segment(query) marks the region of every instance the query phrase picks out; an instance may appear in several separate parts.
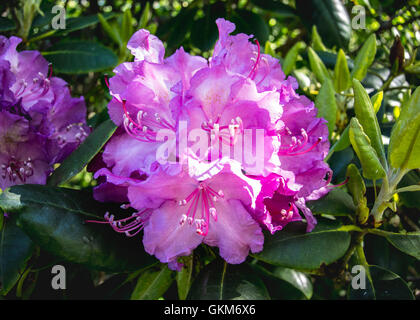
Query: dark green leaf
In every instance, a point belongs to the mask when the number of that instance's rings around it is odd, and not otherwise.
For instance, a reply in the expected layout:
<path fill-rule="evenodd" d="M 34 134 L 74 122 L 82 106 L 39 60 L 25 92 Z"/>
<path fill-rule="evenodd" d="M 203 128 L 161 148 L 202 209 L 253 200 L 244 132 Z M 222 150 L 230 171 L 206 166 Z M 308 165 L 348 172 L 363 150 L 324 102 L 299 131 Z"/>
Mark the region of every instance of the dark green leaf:
<path fill-rule="evenodd" d="M 192 255 L 185 257 L 182 258 L 182 263 L 183 265 L 182 270 L 177 273 L 176 277 L 178 292 L 178 296 L 180 300 L 185 300 L 187 297 L 193 280 L 194 264 L 194 257 L 195 256 Z"/>
<path fill-rule="evenodd" d="M 292 226 L 288 227 L 272 236 L 267 238 L 262 252 L 254 255 L 254 257 L 267 263 L 302 270 L 312 270 L 320 268 L 323 264 L 327 265 L 337 260 L 343 256 L 347 250 L 350 244 L 350 235 L 347 231 L 340 230 L 341 225 L 335 222 L 323 219 L 319 219 L 317 226 L 312 232 L 307 233 L 302 230 L 300 231 L 291 230 Z M 334 242 L 334 246 L 330 245 Z"/>
<path fill-rule="evenodd" d="M 234 11 L 230 20 L 236 24 L 236 28 L 235 32 L 240 32 L 254 35 L 261 44 L 265 44 L 268 39 L 269 34 L 269 30 L 267 25 L 264 20 L 261 16 L 251 11 L 240 9 Z"/>
<path fill-rule="evenodd" d="M 188 299 L 197 300 L 265 300 L 270 298 L 262 281 L 253 271 L 250 267 L 245 264 L 237 265 L 228 264 L 220 259 L 218 259 L 204 268 L 192 285 Z"/>
<path fill-rule="evenodd" d="M 351 28 L 350 19 L 342 1 L 338 0 L 296 0 L 296 8 L 304 24 L 306 24 L 309 31 L 313 25 L 316 25 L 319 33 L 327 46 L 331 48 L 335 46 L 345 49 L 348 45 L 351 33 Z"/>
<path fill-rule="evenodd" d="M 207 51 L 211 49 L 214 45 L 218 37 L 218 30 L 215 21 L 217 18 L 225 16 L 225 7 L 223 4 L 215 2 L 217 3 L 203 7 L 204 17 L 201 18 L 194 21 L 192 26 L 191 33 L 191 40 L 192 44 L 198 48 L 203 51 Z"/>
<path fill-rule="evenodd" d="M 123 235 L 116 234 L 109 225 L 90 223 L 85 223 L 86 220 L 104 220 L 100 218 L 110 207 L 92 200 L 92 195 L 86 192 L 62 188 L 56 188 L 40 185 L 19 185 L 11 187 L 10 192 L 20 195 L 21 207 L 17 213 L 17 225 L 22 228 L 29 237 L 42 248 L 51 253 L 70 262 L 82 264 L 92 268 L 108 271 L 127 271 L 139 269 L 156 261 L 145 252 L 139 240 L 127 238 Z"/>
<path fill-rule="evenodd" d="M 131 300 L 155 300 L 161 297 L 168 289 L 174 280 L 175 276 L 175 273 L 169 269 L 166 264 L 158 268 L 150 268 L 143 272 L 138 279 L 137 284 L 131 296 Z"/>
<path fill-rule="evenodd" d="M 160 25 L 157 31 L 157 36 L 160 38 L 166 39 L 167 45 L 169 49 L 173 49 L 179 47 L 186 38 L 191 29 L 193 21 L 197 11 L 197 8 L 187 8 L 182 9 L 177 15 L 166 23 Z"/>
<path fill-rule="evenodd" d="M 16 283 L 22 273 L 27 261 L 31 257 L 34 247 L 33 243 L 24 232 L 15 225 L 15 219 L 7 219 L 2 231 L 0 233 L 0 293 L 5 295 Z"/>
<path fill-rule="evenodd" d="M 116 130 L 116 126 L 109 118 L 99 126 L 95 131 L 91 133 L 79 147 L 68 157 L 64 161 L 53 173 L 48 180 L 48 184 L 52 186 L 56 186 L 65 182 L 74 176 L 82 170 L 102 148 Z"/>
<path fill-rule="evenodd" d="M 403 204 L 408 207 L 412 208 L 416 208 L 420 209 L 420 191 L 415 191 L 417 192 L 403 192 L 398 194 Z M 406 174 L 402 179 L 398 187 L 399 188 L 405 187 L 418 184 L 420 183 L 420 175 L 417 171 L 413 170 Z M 0 206 L 1 208 L 1 204 L 0 202 Z"/>
<path fill-rule="evenodd" d="M 338 188 L 333 188 L 327 195 L 320 199 L 315 201 L 308 201 L 307 204 L 313 213 L 318 214 L 326 214 L 330 215 L 339 216 L 354 215 L 356 208 L 351 197 L 348 193 L 343 190 Z"/>
<path fill-rule="evenodd" d="M 366 290 L 360 289 L 354 290 L 350 285 L 349 292 L 349 298 L 354 299 L 362 300 L 367 299 L 372 299 L 373 295 L 377 300 L 414 300 L 413 294 L 411 290 L 403 279 L 396 274 L 388 270 L 378 266 L 371 265 L 369 269 L 373 282 L 373 288 L 368 284 Z M 366 285 L 370 282 L 366 281 Z"/>
<path fill-rule="evenodd" d="M 16 25 L 14 21 L 3 17 L 0 17 L 0 32 L 4 32 L 8 31 L 13 30 L 16 28 Z"/>
<path fill-rule="evenodd" d="M 277 0 L 251 0 L 252 3 L 261 8 L 268 11 L 273 14 L 281 18 L 295 17 L 296 15 L 296 10 L 294 9 L 290 6 L 283 4 L 281 1 Z"/>
<path fill-rule="evenodd" d="M 89 41 L 79 40 L 81 41 L 67 41 L 59 43 L 51 47 L 49 51 L 43 53 L 44 57 L 53 64 L 55 71 L 73 74 L 85 73 L 93 71 L 99 71 L 113 68 L 118 62 L 117 56 L 108 48 L 98 43 Z"/>

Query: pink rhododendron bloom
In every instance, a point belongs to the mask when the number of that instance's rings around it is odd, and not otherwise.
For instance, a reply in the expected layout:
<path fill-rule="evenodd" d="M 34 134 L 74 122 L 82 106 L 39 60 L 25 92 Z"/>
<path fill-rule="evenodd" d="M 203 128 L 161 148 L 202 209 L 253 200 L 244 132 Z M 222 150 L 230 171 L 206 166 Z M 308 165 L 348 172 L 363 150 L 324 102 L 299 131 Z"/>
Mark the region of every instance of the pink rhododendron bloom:
<path fill-rule="evenodd" d="M 54 164 L 60 162 L 74 150 L 87 135 L 88 129 L 85 123 L 86 109 L 83 97 L 79 98 L 72 98 L 66 84 L 62 79 L 51 76 L 47 62 L 38 51 L 25 51 L 17 52 L 16 47 L 22 40 L 15 37 L 7 38 L 0 35 L 0 167 L 0 188 L 3 189 L 18 184 L 30 183 L 37 184 L 45 184 L 47 176 L 53 169 Z"/>
<path fill-rule="evenodd" d="M 95 190 L 95 198 L 101 201 L 124 202 L 123 208 L 135 208 L 135 213 L 130 217 L 119 220 L 107 212 L 105 223 L 109 224 L 118 232 L 133 236 L 144 230 L 143 243 L 146 251 L 173 268 L 179 268 L 177 257 L 188 255 L 201 243 L 218 247 L 220 255 L 229 263 L 242 263 L 250 252 L 257 252 L 263 249 L 263 228 L 274 233 L 292 221 L 306 220 L 308 232 L 314 228 L 316 221 L 305 202 L 317 199 L 328 193 L 331 171 L 323 161 L 329 150 L 328 130 L 324 120 L 316 117 L 316 109 L 309 99 L 296 93 L 297 83 L 293 77 L 286 78 L 277 59 L 262 53 L 259 44 L 250 42 L 252 36 L 243 34 L 231 35 L 235 28 L 234 23 L 218 18 L 219 37 L 210 60 L 188 54 L 181 48 L 168 58 L 164 58 L 164 46 L 160 40 L 145 30 L 136 31 L 127 45 L 134 56 L 134 62 L 119 64 L 108 84 L 112 98 L 108 106 L 110 117 L 120 128 L 106 145 L 103 153 L 92 166 L 100 184 Z"/>

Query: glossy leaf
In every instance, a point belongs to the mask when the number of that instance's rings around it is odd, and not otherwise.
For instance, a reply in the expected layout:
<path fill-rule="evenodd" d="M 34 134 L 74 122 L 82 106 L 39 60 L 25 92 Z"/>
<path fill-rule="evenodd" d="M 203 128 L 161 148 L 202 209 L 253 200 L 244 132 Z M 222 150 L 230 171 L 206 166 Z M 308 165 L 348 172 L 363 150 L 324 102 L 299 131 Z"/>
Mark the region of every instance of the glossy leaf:
<path fill-rule="evenodd" d="M 343 190 L 339 188 L 334 188 L 325 196 L 318 200 L 312 201 L 308 201 L 307 204 L 308 206 L 314 214 L 326 214 L 336 216 L 342 216 L 353 215 L 356 209 L 351 197 L 348 193 Z"/>
<path fill-rule="evenodd" d="M 351 73 L 352 78 L 362 81 L 365 77 L 368 69 L 373 62 L 376 54 L 376 38 L 374 32 L 366 41 L 358 53 L 354 61 L 354 67 Z"/>
<path fill-rule="evenodd" d="M 267 290 L 262 281 L 253 271 L 250 267 L 245 264 L 236 265 L 228 264 L 220 259 L 218 259 L 205 267 L 197 277 L 192 286 L 188 298 L 190 300 L 265 300 L 270 299 Z"/>
<path fill-rule="evenodd" d="M 113 28 L 113 27 L 104 17 L 102 14 L 98 13 L 98 15 L 97 15 L 103 29 L 114 42 L 119 46 L 120 46 L 123 44 L 123 40 L 118 30 L 119 29 Z"/>
<path fill-rule="evenodd" d="M 20 277 L 27 262 L 33 253 L 34 245 L 27 235 L 19 228 L 15 224 L 15 219 L 8 219 L 0 233 L 0 294 L 6 295 L 14 286 Z"/>
<path fill-rule="evenodd" d="M 321 38 L 319 34 L 315 25 L 312 28 L 312 32 L 311 47 L 316 51 L 326 51 L 327 49 L 323 43 Z"/>
<path fill-rule="evenodd" d="M 242 9 L 237 9 L 232 13 L 231 21 L 236 24 L 236 28 L 235 32 L 240 32 L 248 34 L 253 34 L 257 38 L 260 43 L 264 44 L 268 39 L 269 33 L 269 29 L 266 23 L 262 17 L 254 12 Z"/>
<path fill-rule="evenodd" d="M 295 69 L 297 57 L 298 57 L 299 51 L 305 47 L 305 44 L 302 42 L 297 42 L 288 52 L 286 55 L 282 65 L 283 71 L 285 75 L 288 75 Z"/>
<path fill-rule="evenodd" d="M 365 134 L 362 127 L 356 118 L 352 118 L 350 125 L 349 137 L 352 145 L 361 163 L 363 171 L 363 176 L 368 179 L 374 180 L 378 180 L 386 175 L 385 170 L 382 166 L 374 148 L 371 145 L 369 137 Z"/>
<path fill-rule="evenodd" d="M 405 253 L 414 257 L 420 261 L 420 232 L 398 233 L 389 232 L 381 231 L 381 235 L 385 237 L 394 247 Z"/>
<path fill-rule="evenodd" d="M 161 265 L 161 268 L 150 268 L 146 270 L 142 273 L 138 279 L 136 286 L 131 296 L 131 300 L 155 300 L 161 297 L 168 289 L 171 285 L 175 278 L 175 274 L 172 270 L 168 269 L 167 265 Z"/>
<path fill-rule="evenodd" d="M 316 25 L 317 29 L 325 44 L 331 48 L 335 46 L 341 48 L 347 48 L 351 34 L 351 28 L 350 19 L 346 9 L 341 0 L 296 0 L 296 8 L 298 13 L 299 13 L 304 24 L 308 25 L 308 31 L 312 25 Z"/>
<path fill-rule="evenodd" d="M 312 232 L 307 233 L 303 230 L 298 231 L 291 230 L 292 226 L 288 227 L 272 236 L 266 238 L 263 251 L 254 255 L 254 257 L 267 263 L 301 270 L 312 270 L 320 268 L 323 264 L 327 265 L 337 260 L 343 256 L 347 250 L 350 244 L 350 235 L 347 231 L 340 230 L 341 224 L 323 219 L 319 219 L 317 226 Z M 330 245 L 334 242 L 334 246 Z"/>
<path fill-rule="evenodd" d="M 296 15 L 296 11 L 292 7 L 282 3 L 280 0 L 251 0 L 252 3 L 261 8 L 266 10 L 275 15 L 281 18 L 295 17 Z"/>
<path fill-rule="evenodd" d="M 418 87 L 412 95 L 408 102 L 402 108 L 402 110 L 397 122 L 394 126 L 391 135 L 389 149 L 389 155 L 388 155 L 392 167 L 396 168 L 411 169 L 420 168 L 420 87 Z"/>
<path fill-rule="evenodd" d="M 383 91 L 379 91 L 373 96 L 372 96 L 371 100 L 375 113 L 379 113 L 378 112 L 381 106 L 383 99 Z"/>
<path fill-rule="evenodd" d="M 396 274 L 391 271 L 381 267 L 373 265 L 369 266 L 373 287 L 369 285 L 365 290 L 361 289 L 355 290 L 350 287 L 349 294 L 349 298 L 361 300 L 367 299 L 386 300 L 415 300 L 412 291 L 404 280 Z"/>
<path fill-rule="evenodd" d="M 368 94 L 359 81 L 354 79 L 353 81 L 354 97 L 354 107 L 357 119 L 363 128 L 363 130 L 369 138 L 372 146 L 376 152 L 383 166 L 386 167 L 387 165 L 385 153 L 381 135 L 381 131 L 379 125 L 374 108 Z"/>
<path fill-rule="evenodd" d="M 337 56 L 337 59 L 334 71 L 334 86 L 336 91 L 338 92 L 342 92 L 346 90 L 351 86 L 351 82 L 350 73 L 344 51 L 340 49 Z"/>
<path fill-rule="evenodd" d="M 1 17 L 0 18 L 0 32 L 4 32 L 8 31 L 13 30 L 16 28 L 16 25 L 14 21 L 7 18 Z"/>
<path fill-rule="evenodd" d="M 357 205 L 361 200 L 364 196 L 366 192 L 366 187 L 363 178 L 362 178 L 358 169 L 354 164 L 350 164 L 347 168 L 347 172 L 346 174 L 349 179 L 347 185 L 347 187 L 350 193 L 353 197 L 354 204 Z"/>
<path fill-rule="evenodd" d="M 102 148 L 116 130 L 116 125 L 109 119 L 108 119 L 96 128 L 83 142 L 70 156 L 66 158 L 63 162 L 53 173 L 48 180 L 48 184 L 52 186 L 57 186 L 67 181 L 81 171 L 93 158 Z"/>
<path fill-rule="evenodd" d="M 156 262 L 152 257 L 145 253 L 143 247 L 139 241 L 115 233 L 110 226 L 102 224 L 85 223 L 86 220 L 103 220 L 101 217 L 110 207 L 92 200 L 92 195 L 82 191 L 38 185 L 20 185 L 11 187 L 10 192 L 20 195 L 21 206 L 17 213 L 17 224 L 39 246 L 52 254 L 68 261 L 85 265 L 91 268 L 107 271 L 127 271 L 136 270 Z"/>
<path fill-rule="evenodd" d="M 225 9 L 224 4 L 216 3 L 211 5 L 205 6 L 203 9 L 204 13 L 205 13 L 203 17 L 196 20 L 193 23 L 191 31 L 191 43 L 203 51 L 207 51 L 213 48 L 219 35 L 216 23 L 215 22 L 217 18 L 225 16 Z"/>
<path fill-rule="evenodd" d="M 311 69 L 315 75 L 318 81 L 322 84 L 326 78 L 330 78 L 329 72 L 322 61 L 314 50 L 310 47 L 308 49 L 308 55 Z"/>
<path fill-rule="evenodd" d="M 333 132 L 334 132 L 337 114 L 337 107 L 334 88 L 331 80 L 327 78 L 323 83 L 318 95 L 315 100 L 315 105 L 318 110 L 317 116 L 326 119 L 327 123 L 329 134 L 330 139 Z"/>
<path fill-rule="evenodd" d="M 187 298 L 191 285 L 193 281 L 194 265 L 194 258 L 193 254 L 191 255 L 186 257 L 182 257 L 182 262 L 183 266 L 181 270 L 182 271 L 177 272 L 176 277 L 178 292 L 178 296 L 180 300 L 184 300 Z"/>
<path fill-rule="evenodd" d="M 59 72 L 73 74 L 86 73 L 92 71 L 99 71 L 113 68 L 118 62 L 117 56 L 108 48 L 98 43 L 89 41 L 79 40 L 81 41 L 67 41 L 59 43 L 51 47 L 49 51 L 43 52 L 43 56 L 50 62 L 53 64 L 55 70 Z"/>

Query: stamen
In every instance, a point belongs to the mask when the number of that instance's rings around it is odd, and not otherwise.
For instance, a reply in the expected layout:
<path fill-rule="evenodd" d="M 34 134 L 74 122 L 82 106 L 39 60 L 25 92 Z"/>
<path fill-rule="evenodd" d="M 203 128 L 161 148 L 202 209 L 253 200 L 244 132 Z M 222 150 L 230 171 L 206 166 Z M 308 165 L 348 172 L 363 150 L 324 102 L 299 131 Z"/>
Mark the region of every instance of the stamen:
<path fill-rule="evenodd" d="M 253 79 L 255 75 L 255 71 L 260 61 L 261 55 L 261 50 L 260 45 L 257 39 L 255 39 L 255 40 L 258 50 L 257 58 L 251 71 L 247 77 Z M 252 78 L 251 76 L 252 74 Z"/>
<path fill-rule="evenodd" d="M 348 180 L 349 182 L 349 177 L 345 177 L 347 178 L 342 182 L 336 185 L 328 185 L 328 188 L 334 188 L 342 186 L 346 184 L 347 184 Z"/>
<path fill-rule="evenodd" d="M 50 80 L 52 76 L 53 72 L 53 67 L 51 62 L 49 65 L 49 73 L 48 80 Z"/>
<path fill-rule="evenodd" d="M 109 212 L 106 212 L 104 216 L 105 221 L 90 220 L 86 220 L 85 223 L 90 223 L 107 224 L 111 226 L 116 232 L 120 233 L 124 233 L 127 237 L 132 237 L 136 235 L 143 229 L 145 224 L 149 218 L 151 213 L 150 209 L 146 209 L 141 211 L 133 213 L 131 216 L 123 219 L 115 220 L 114 222 L 114 215 L 109 216 Z"/>

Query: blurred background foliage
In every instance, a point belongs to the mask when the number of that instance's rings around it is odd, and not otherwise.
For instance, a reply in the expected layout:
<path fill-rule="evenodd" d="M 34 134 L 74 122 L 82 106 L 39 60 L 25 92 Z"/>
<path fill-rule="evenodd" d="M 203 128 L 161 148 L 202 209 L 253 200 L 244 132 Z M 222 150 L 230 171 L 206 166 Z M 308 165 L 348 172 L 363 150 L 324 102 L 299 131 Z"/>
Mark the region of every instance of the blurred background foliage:
<path fill-rule="evenodd" d="M 87 101 L 89 124 L 96 129 L 108 118 L 106 106 L 110 98 L 104 79 L 119 63 L 133 59 L 125 46 L 131 35 L 140 28 L 146 28 L 165 42 L 167 57 L 181 45 L 188 52 L 209 58 L 218 36 L 215 19 L 223 17 L 235 23 L 237 32 L 253 34 L 265 52 L 279 59 L 285 73 L 298 79 L 300 93 L 315 101 L 319 114 L 328 120 L 332 149 L 327 159 L 334 172 L 332 183 L 339 183 L 346 179 L 349 164 L 361 168 L 361 163 L 350 145 L 347 129 L 351 118 L 355 116 L 354 95 L 351 79 L 359 80 L 372 100 L 386 150 L 393 125 L 412 92 L 420 83 L 420 17 L 418 0 L 343 0 L 259 0 L 111 1 L 107 0 L 85 1 L 14 0 L 0 2 L 0 34 L 8 36 L 15 35 L 24 39 L 19 48 L 39 50 L 52 63 L 54 73 L 67 81 L 74 95 L 83 95 Z M 400 250 L 386 235 L 377 233 L 367 235 L 364 242 L 365 257 L 349 249 L 356 239 L 345 236 L 342 240 L 344 251 L 337 252 L 338 257 L 326 256 L 328 263 L 320 263 L 319 268 L 308 270 L 304 267 L 316 262 L 305 260 L 270 264 L 266 257 L 249 258 L 248 264 L 224 267 L 210 248 L 202 246 L 191 256 L 185 258 L 183 271 L 176 274 L 163 265 L 151 261 L 132 273 L 96 271 L 95 261 L 84 264 L 76 259 L 63 260 L 53 249 L 45 251 L 27 242 L 13 266 L 18 269 L 13 282 L 1 293 L 9 298 L 79 298 L 154 299 L 221 298 L 211 295 L 203 296 L 203 276 L 217 289 L 220 285 L 219 273 L 227 272 L 225 280 L 233 290 L 222 298 L 323 299 L 371 298 L 369 289 L 365 297 L 359 296 L 349 288 L 351 266 L 367 260 L 371 266 L 371 283 L 375 288 L 377 298 L 405 299 L 420 298 L 420 236 L 414 239 L 414 251 Z M 399 193 L 392 198 L 398 210 L 385 209 L 383 230 L 390 232 L 420 232 L 420 191 Z M 339 230 L 329 222 L 353 222 L 354 208 L 351 197 L 346 193 L 335 192 L 321 204 L 314 204 L 312 210 L 319 215 L 320 229 Z M 70 273 L 68 288 L 64 293 L 50 289 L 50 266 L 58 262 L 66 266 Z M 84 170 L 61 185 L 75 189 L 89 190 L 96 184 L 90 173 Z M 50 25 L 55 15 L 51 10 L 57 3 L 66 9 L 66 29 L 56 30 Z M 371 209 L 382 181 L 363 179 L 366 186 L 366 206 Z M 416 168 L 403 178 L 398 187 L 420 184 L 420 172 Z M 11 228 L 9 236 L 24 242 L 26 236 L 18 229 Z M 325 237 L 319 248 L 329 251 L 330 239 Z M 246 293 L 234 290 L 244 281 L 248 284 Z M 297 244 L 285 242 L 289 247 L 302 250 Z M 340 207 L 334 206 L 334 197 L 341 199 Z M 307 241 L 315 243 L 316 231 Z M 30 221 L 24 217 L 22 222 L 30 226 Z M 365 12 L 364 26 L 360 13 Z M 99 150 L 105 141 L 98 141 Z"/>

